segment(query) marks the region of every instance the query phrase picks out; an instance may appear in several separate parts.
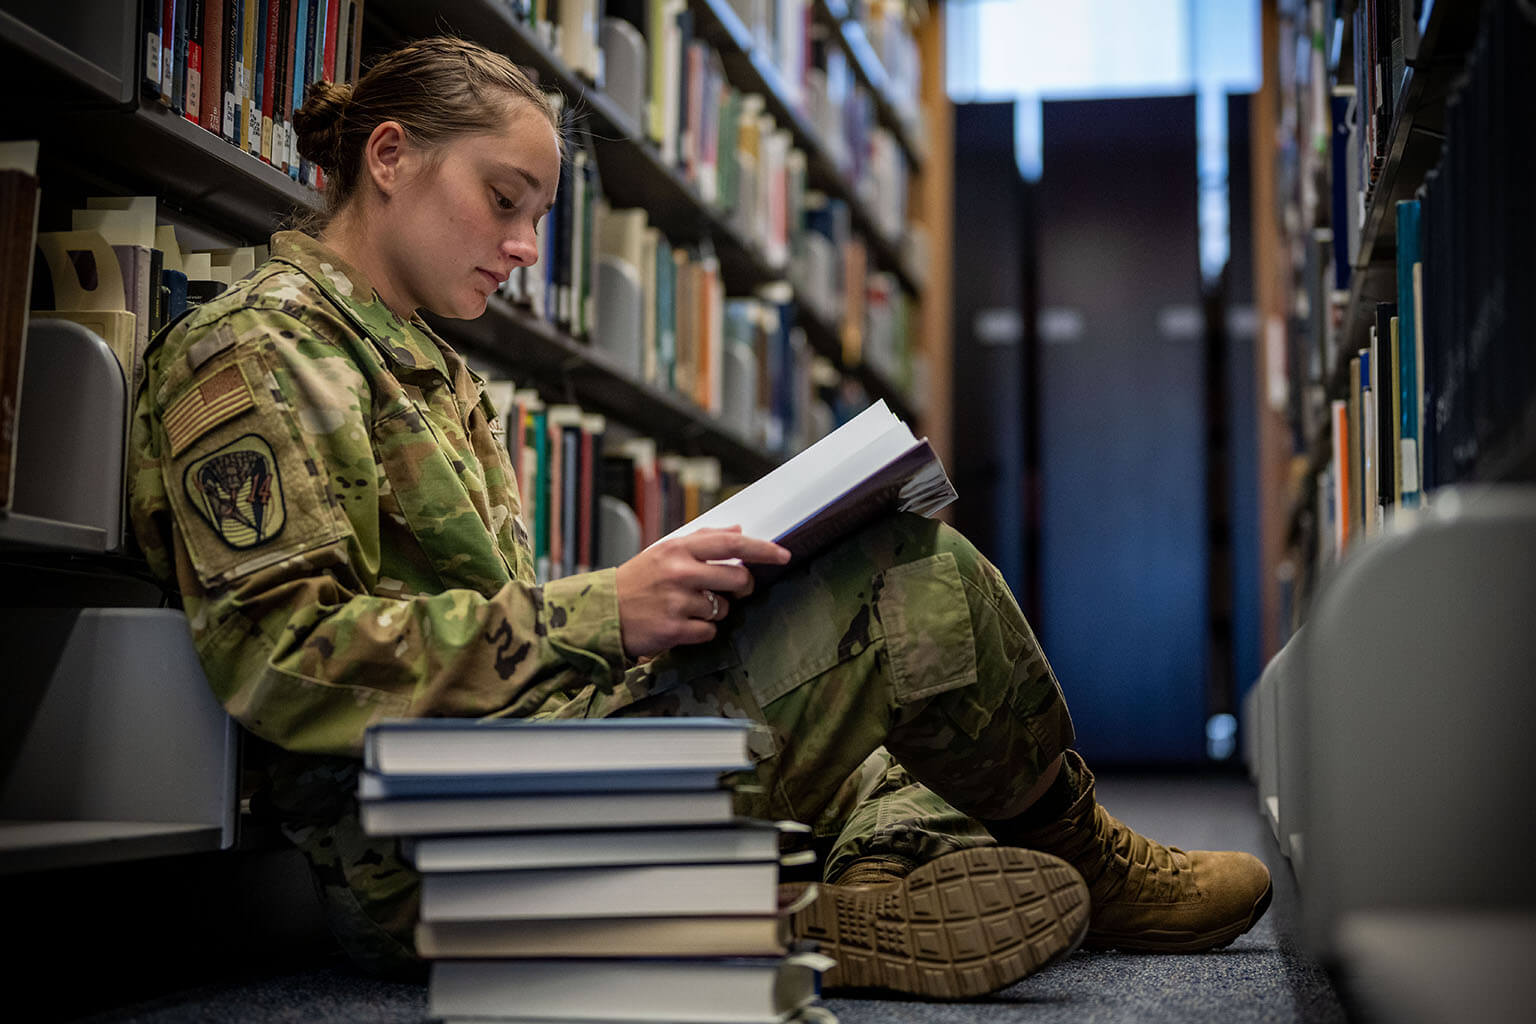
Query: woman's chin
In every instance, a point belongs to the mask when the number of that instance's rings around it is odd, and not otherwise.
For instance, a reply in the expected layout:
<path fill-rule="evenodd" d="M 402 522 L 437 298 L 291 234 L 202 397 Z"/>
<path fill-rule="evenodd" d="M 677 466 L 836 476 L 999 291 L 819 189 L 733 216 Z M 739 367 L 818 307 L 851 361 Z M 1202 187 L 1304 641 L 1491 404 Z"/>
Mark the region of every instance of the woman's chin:
<path fill-rule="evenodd" d="M 434 310 L 438 315 L 450 319 L 473 320 L 484 314 L 488 306 L 488 296 L 478 291 L 472 291 L 466 295 L 456 297 L 452 303 L 444 303 L 442 309 Z"/>

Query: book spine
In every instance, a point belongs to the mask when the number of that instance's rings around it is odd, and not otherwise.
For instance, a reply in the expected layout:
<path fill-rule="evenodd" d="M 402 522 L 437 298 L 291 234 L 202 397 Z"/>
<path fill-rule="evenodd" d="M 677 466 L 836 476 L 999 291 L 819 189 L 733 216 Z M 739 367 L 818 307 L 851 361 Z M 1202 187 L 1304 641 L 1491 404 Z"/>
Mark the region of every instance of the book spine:
<path fill-rule="evenodd" d="M 202 69 L 200 115 L 200 122 L 206 130 L 216 135 L 222 135 L 224 24 L 223 26 L 224 0 L 203 0 L 204 12 L 202 36 L 203 46 L 201 57 Z"/>
<path fill-rule="evenodd" d="M 327 81 L 336 81 L 336 51 L 338 31 L 339 0 L 326 0 L 326 21 L 325 44 L 322 66 L 322 77 Z"/>
<path fill-rule="evenodd" d="M 142 0 L 142 15 L 144 49 L 142 55 L 144 60 L 141 81 L 141 90 L 155 97 L 159 97 L 161 78 L 162 48 L 161 19 L 162 15 L 162 0 Z"/>
<path fill-rule="evenodd" d="M 203 54 L 205 11 L 205 2 L 211 6 L 214 0 L 188 0 L 186 17 L 185 76 L 183 116 L 195 124 L 201 123 L 203 112 L 202 102 L 203 82 Z"/>
<path fill-rule="evenodd" d="M 301 98 L 307 98 L 307 86 L 315 79 L 312 73 L 317 32 L 324 27 L 320 21 L 322 0 L 302 0 L 305 6 L 305 14 L 301 34 L 302 49 L 296 51 L 299 72 L 296 76 L 296 87 Z M 301 155 L 297 178 L 302 184 L 312 184 L 312 171 L 308 159 Z"/>
<path fill-rule="evenodd" d="M 238 127 L 239 109 L 239 55 L 242 35 L 243 9 L 242 0 L 223 0 L 224 17 L 222 33 L 222 87 L 220 133 L 227 142 L 238 145 L 240 138 Z"/>
<path fill-rule="evenodd" d="M 262 116 L 261 125 L 261 156 L 264 162 L 274 163 L 274 114 L 277 83 L 277 56 L 280 43 L 280 28 L 282 0 L 266 0 L 262 33 L 262 72 L 260 80 Z"/>
<path fill-rule="evenodd" d="M 240 148 L 253 154 L 259 151 L 259 98 L 254 95 L 256 63 L 256 38 L 262 0 L 242 0 L 241 51 L 239 78 L 240 106 Z"/>
<path fill-rule="evenodd" d="M 292 103 L 295 113 L 301 108 L 305 98 L 304 93 L 306 82 L 306 66 L 303 56 L 307 49 L 313 0 L 295 0 L 296 5 L 294 14 L 295 40 L 292 58 L 293 66 L 292 78 L 293 86 Z M 300 181 L 305 160 L 298 154 L 296 138 L 288 170 L 291 180 Z"/>
<path fill-rule="evenodd" d="M 159 68 L 160 76 L 158 97 L 161 104 L 168 107 L 172 106 L 175 88 L 174 79 L 176 60 L 175 48 L 176 0 L 162 0 L 160 24 L 161 30 L 160 34 L 161 54 Z"/>
<path fill-rule="evenodd" d="M 277 0 L 279 8 L 273 99 L 273 138 L 271 163 L 277 169 L 286 172 L 289 160 L 291 120 L 292 21 L 293 5 L 292 0 Z"/>
<path fill-rule="evenodd" d="M 354 83 L 359 81 L 361 74 L 361 62 L 363 21 L 366 0 L 353 0 L 351 7 L 351 14 L 353 25 L 353 30 L 350 39 L 348 77 L 348 81 Z"/>

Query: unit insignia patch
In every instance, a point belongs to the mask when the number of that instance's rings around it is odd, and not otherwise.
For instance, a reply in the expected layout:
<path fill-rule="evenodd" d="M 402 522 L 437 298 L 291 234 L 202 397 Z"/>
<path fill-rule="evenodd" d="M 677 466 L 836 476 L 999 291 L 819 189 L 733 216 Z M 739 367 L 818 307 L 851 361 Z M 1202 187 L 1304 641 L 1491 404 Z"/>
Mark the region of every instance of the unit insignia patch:
<path fill-rule="evenodd" d="M 285 507 L 276 456 L 266 440 L 256 434 L 248 434 L 189 464 L 184 475 L 184 489 L 193 506 L 226 544 L 238 549 L 249 549 L 270 540 L 280 532 L 285 522 Z"/>

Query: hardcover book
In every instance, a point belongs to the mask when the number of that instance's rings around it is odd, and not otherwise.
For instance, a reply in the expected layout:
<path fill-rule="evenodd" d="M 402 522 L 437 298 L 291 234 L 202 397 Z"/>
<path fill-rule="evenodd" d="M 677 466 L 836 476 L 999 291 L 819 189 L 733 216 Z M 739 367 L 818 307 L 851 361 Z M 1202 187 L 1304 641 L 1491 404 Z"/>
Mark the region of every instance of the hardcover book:
<path fill-rule="evenodd" d="M 722 914 L 775 914 L 778 909 L 777 886 L 779 865 L 776 860 L 723 864 L 637 865 L 460 872 L 426 872 L 422 879 L 420 919 L 426 921 L 513 919 L 678 916 L 704 916 Z"/>
<path fill-rule="evenodd" d="M 776 1024 L 817 998 L 818 976 L 833 963 L 819 954 L 803 953 L 781 958 L 670 959 L 518 959 L 471 961 L 448 960 L 434 962 L 429 989 L 429 1016 L 435 1019 L 486 1017 L 505 1019 L 564 1021 L 620 1020 L 668 1022 L 707 1021 L 719 1024 Z"/>
<path fill-rule="evenodd" d="M 957 498 L 942 464 L 925 437 L 920 440 L 881 400 L 789 461 L 671 534 L 675 538 L 705 527 L 740 526 L 745 535 L 770 539 L 789 549 L 796 558 L 805 557 L 890 511 L 906 511 L 930 517 Z"/>
<path fill-rule="evenodd" d="M 715 863 L 780 860 L 780 825 L 745 818 L 726 827 L 554 831 L 534 833 L 438 836 L 407 840 L 404 845 L 405 855 L 421 872 L 461 872 L 656 864 Z M 781 828 L 803 830 L 797 823 L 785 822 Z"/>
<path fill-rule="evenodd" d="M 418 924 L 415 935 L 419 955 L 437 959 L 567 957 L 632 957 L 642 950 L 652 957 L 712 957 L 727 949 L 740 956 L 782 956 L 787 950 L 785 917 L 758 914 L 697 916 L 614 918 L 555 918 L 520 920 L 425 921 Z"/>
<path fill-rule="evenodd" d="M 742 719 L 694 717 L 684 718 L 566 719 L 557 720 L 436 718 L 387 720 L 369 728 L 364 745 L 364 765 L 371 771 L 399 774 L 438 775 L 461 773 L 492 773 L 703 768 L 725 772 L 748 761 L 747 735 L 752 723 Z"/>
<path fill-rule="evenodd" d="M 595 828 L 646 828 L 662 826 L 725 825 L 733 820 L 732 793 L 727 789 L 685 791 L 507 795 L 472 797 L 432 797 L 360 801 L 360 819 L 365 832 L 374 835 L 432 835 Z"/>

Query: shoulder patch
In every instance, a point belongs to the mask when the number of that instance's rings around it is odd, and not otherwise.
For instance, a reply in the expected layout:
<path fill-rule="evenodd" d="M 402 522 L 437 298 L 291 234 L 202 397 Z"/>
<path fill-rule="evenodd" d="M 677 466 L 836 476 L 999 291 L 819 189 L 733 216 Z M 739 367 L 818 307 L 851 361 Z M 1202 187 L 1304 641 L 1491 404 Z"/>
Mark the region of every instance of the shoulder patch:
<path fill-rule="evenodd" d="M 253 548 L 276 537 L 284 525 L 286 512 L 277 459 L 268 442 L 256 434 L 247 434 L 192 462 L 184 472 L 184 489 L 191 504 L 226 544 L 237 549 Z"/>
<path fill-rule="evenodd" d="M 254 398 L 238 364 L 233 364 L 195 384 L 166 410 L 162 420 L 172 458 L 176 457 L 189 445 L 212 429 L 254 406 Z"/>

